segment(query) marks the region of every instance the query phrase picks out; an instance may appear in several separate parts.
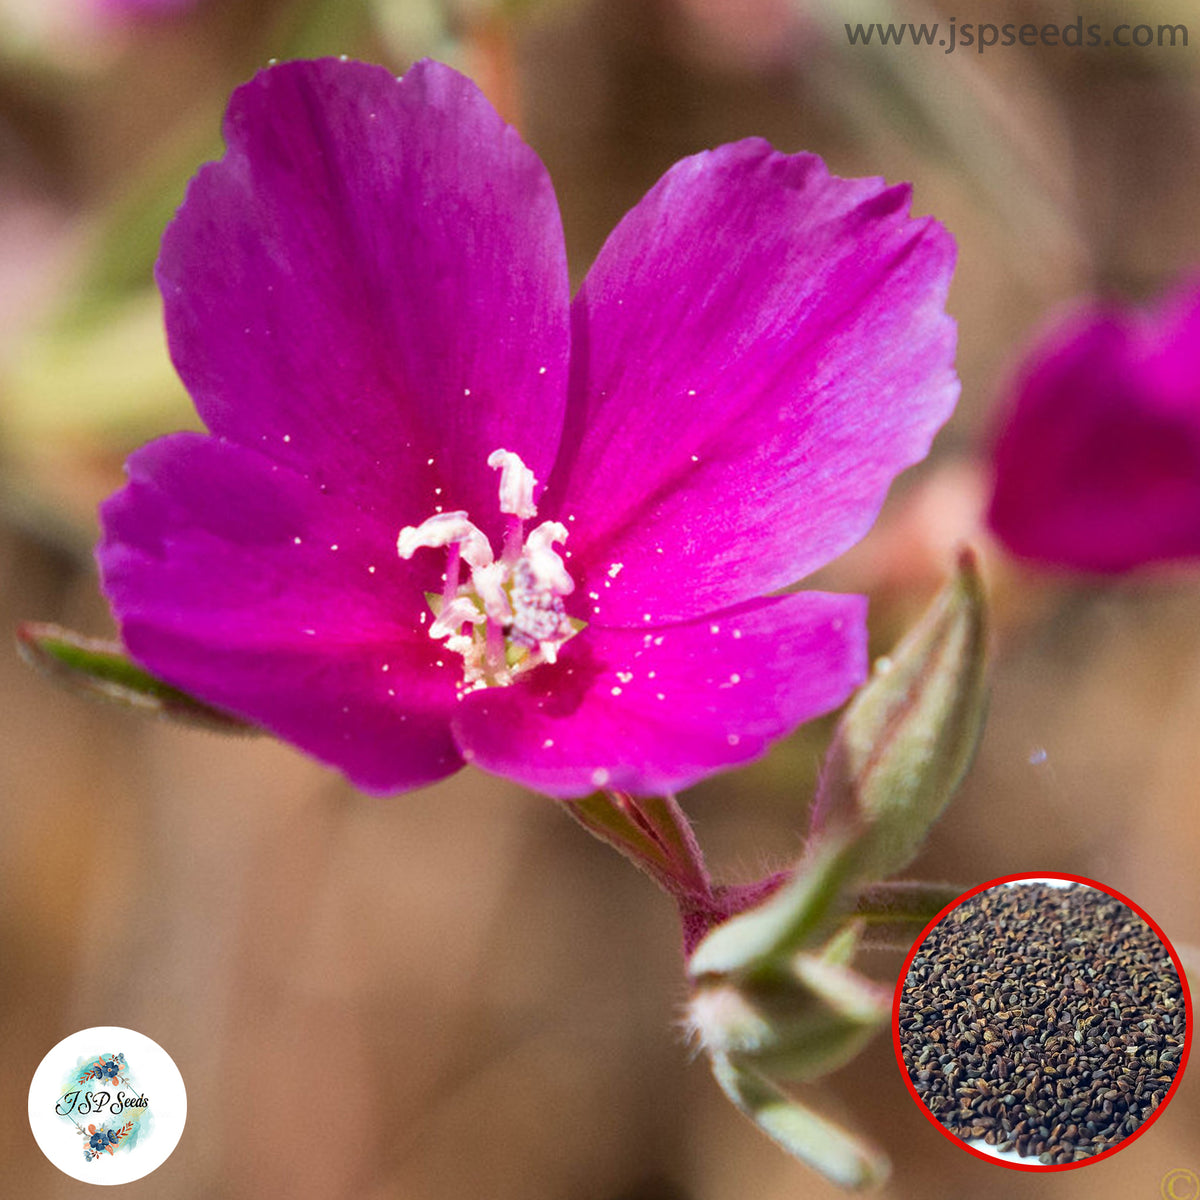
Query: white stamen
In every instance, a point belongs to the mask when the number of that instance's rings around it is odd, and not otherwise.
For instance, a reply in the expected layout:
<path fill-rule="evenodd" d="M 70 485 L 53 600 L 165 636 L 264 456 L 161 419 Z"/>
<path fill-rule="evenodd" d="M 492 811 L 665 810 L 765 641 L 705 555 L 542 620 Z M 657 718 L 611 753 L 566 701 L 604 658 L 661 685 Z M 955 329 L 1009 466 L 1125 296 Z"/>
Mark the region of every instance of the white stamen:
<path fill-rule="evenodd" d="M 559 522 L 545 521 L 530 532 L 525 543 L 524 554 L 536 583 L 558 596 L 570 595 L 574 589 L 574 582 L 566 570 L 563 560 L 551 546 L 555 542 L 564 543 L 568 536 L 568 530 Z"/>
<path fill-rule="evenodd" d="M 465 657 L 471 652 L 474 643 L 470 636 L 456 634 L 446 637 L 445 644 L 446 648 Z"/>
<path fill-rule="evenodd" d="M 567 539 L 567 527 L 548 520 L 524 537 L 524 520 L 537 515 L 533 499 L 536 479 L 517 455 L 502 449 L 489 455 L 488 465 L 501 471 L 498 506 L 509 516 L 503 555 L 497 560 L 485 535 L 460 511 L 445 513 L 436 505 L 437 514 L 418 526 L 405 527 L 397 537 L 397 553 L 407 560 L 420 548 L 449 548 L 440 602 L 430 600 L 436 616 L 428 632 L 463 659 L 463 679 L 455 686 L 458 700 L 478 688 L 509 685 L 522 673 L 544 663 L 556 663 L 561 647 L 584 626 L 567 616 L 562 598 L 574 591 L 574 583 L 554 545 Z M 469 568 L 469 580 L 459 574 L 462 562 Z M 427 624 L 427 612 L 420 613 L 421 624 Z"/>
<path fill-rule="evenodd" d="M 488 619 L 502 623 L 511 619 L 512 611 L 508 597 L 504 590 L 507 573 L 505 566 L 501 563 L 492 563 L 472 570 L 472 583 L 483 605 Z"/>
<path fill-rule="evenodd" d="M 499 505 L 501 512 L 514 515 L 523 520 L 536 516 L 537 511 L 533 501 L 533 494 L 537 481 L 532 471 L 526 467 L 518 455 L 503 449 L 498 449 L 490 454 L 487 461 L 488 467 L 501 470 L 501 479 L 499 493 Z"/>
<path fill-rule="evenodd" d="M 478 624 L 486 620 L 484 614 L 480 613 L 476 605 L 468 597 L 457 597 L 444 607 L 430 628 L 430 636 L 436 639 L 458 634 L 464 623 Z M 488 568 L 478 568 L 482 571 Z"/>
<path fill-rule="evenodd" d="M 467 514 L 462 511 L 435 514 L 417 527 L 407 526 L 400 531 L 397 541 L 397 552 L 402 559 L 410 559 L 419 548 L 440 548 L 455 543 L 459 545 L 462 559 L 472 568 L 488 566 L 493 560 L 492 549 L 485 535 L 467 519 Z"/>

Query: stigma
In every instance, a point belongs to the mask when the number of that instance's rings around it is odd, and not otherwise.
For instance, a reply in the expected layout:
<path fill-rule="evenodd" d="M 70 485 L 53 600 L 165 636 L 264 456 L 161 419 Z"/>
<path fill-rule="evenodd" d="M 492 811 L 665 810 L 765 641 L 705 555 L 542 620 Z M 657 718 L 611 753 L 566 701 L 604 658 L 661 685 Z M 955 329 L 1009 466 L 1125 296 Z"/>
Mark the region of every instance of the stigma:
<path fill-rule="evenodd" d="M 503 548 L 498 559 L 486 535 L 461 511 L 437 513 L 418 526 L 404 526 L 397 538 L 397 554 L 407 561 L 420 549 L 446 549 L 447 563 L 442 593 L 426 593 L 434 618 L 428 634 L 462 657 L 464 670 L 459 696 L 483 687 L 506 686 L 538 665 L 555 662 L 561 646 L 586 625 L 567 616 L 562 598 L 572 593 L 575 585 L 556 547 L 565 543 L 569 531 L 558 521 L 543 521 L 526 533 L 525 523 L 538 515 L 533 497 L 538 481 L 517 454 L 499 448 L 487 457 L 488 466 L 500 472 L 499 509 L 508 519 Z"/>

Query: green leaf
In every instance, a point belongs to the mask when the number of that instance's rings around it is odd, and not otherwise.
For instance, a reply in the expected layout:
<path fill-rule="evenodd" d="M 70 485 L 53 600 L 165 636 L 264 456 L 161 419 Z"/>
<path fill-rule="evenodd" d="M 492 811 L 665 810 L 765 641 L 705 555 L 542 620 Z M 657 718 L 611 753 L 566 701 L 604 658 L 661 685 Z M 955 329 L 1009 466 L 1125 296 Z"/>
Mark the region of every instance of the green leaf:
<path fill-rule="evenodd" d="M 18 650 L 27 662 L 73 690 L 203 727 L 217 732 L 245 734 L 260 732 L 257 728 L 234 716 L 212 707 L 161 681 L 131 660 L 118 643 L 87 637 L 51 624 L 27 623 L 19 627 L 17 634 Z"/>
<path fill-rule="evenodd" d="M 746 1063 L 772 1077 L 798 1081 L 816 1079 L 850 1060 L 889 1017 L 891 1006 L 891 989 L 868 979 L 844 964 L 803 952 L 792 957 L 788 976 L 774 981 L 756 982 L 711 978 L 697 986 L 689 1006 L 689 1022 L 708 1052 Z"/>
<path fill-rule="evenodd" d="M 819 955 L 824 961 L 848 966 L 853 960 L 855 954 L 861 946 L 865 923 L 858 918 L 848 922 L 839 929 L 820 950 Z"/>
<path fill-rule="evenodd" d="M 778 975 L 787 971 L 786 959 L 796 951 L 809 946 L 824 931 L 828 918 L 836 911 L 857 863 L 858 855 L 853 839 L 838 835 L 814 840 L 790 881 L 759 906 L 731 918 L 712 930 L 697 946 L 688 963 L 689 974 L 694 980 L 710 975 L 727 976 Z"/>
<path fill-rule="evenodd" d="M 793 1099 L 752 1069 L 719 1054 L 712 1058 L 714 1076 L 729 1099 L 765 1133 L 791 1155 L 818 1171 L 835 1184 L 847 1189 L 863 1189 L 881 1184 L 889 1175 L 890 1163 L 881 1151 Z"/>
<path fill-rule="evenodd" d="M 801 952 L 793 958 L 791 966 L 794 977 L 826 1006 L 845 1020 L 873 1027 L 887 1019 L 891 1009 L 891 990 L 867 978 L 844 964 L 831 961 L 823 955 L 814 955 Z"/>

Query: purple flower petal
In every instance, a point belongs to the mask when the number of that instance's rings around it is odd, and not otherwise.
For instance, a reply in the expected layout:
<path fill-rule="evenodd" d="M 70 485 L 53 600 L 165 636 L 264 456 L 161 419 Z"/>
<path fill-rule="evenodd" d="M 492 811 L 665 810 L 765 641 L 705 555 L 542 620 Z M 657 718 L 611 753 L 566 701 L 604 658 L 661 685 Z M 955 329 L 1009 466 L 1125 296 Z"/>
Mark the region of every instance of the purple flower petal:
<path fill-rule="evenodd" d="M 1193 284 L 1152 314 L 1110 308 L 1090 308 L 1056 323 L 1032 350 L 1020 370 L 994 451 L 994 490 L 987 519 L 995 533 L 1012 554 L 1047 565 L 1104 573 L 1119 573 L 1153 562 L 1200 557 L 1200 289 Z"/>
<path fill-rule="evenodd" d="M 865 601 L 857 596 L 799 593 L 750 603 L 692 623 L 645 630 L 590 628 L 565 645 L 557 665 L 540 667 L 515 686 L 482 690 L 467 695 L 453 724 L 464 757 L 476 765 L 560 798 L 579 797 L 604 786 L 640 793 L 664 793 L 684 788 L 709 774 L 759 757 L 772 742 L 802 722 L 836 707 L 866 675 Z"/>
<path fill-rule="evenodd" d="M 201 172 L 165 239 L 159 270 L 173 357 L 212 435 L 168 438 L 133 457 L 130 485 L 104 507 L 103 580 L 131 653 L 165 680 L 280 734 L 374 791 L 397 790 L 446 775 L 465 760 L 562 797 L 604 786 L 667 792 L 755 756 L 801 721 L 838 705 L 866 673 L 862 599 L 811 594 L 758 599 L 843 550 L 868 527 L 894 474 L 921 456 L 954 403 L 953 328 L 942 309 L 954 246 L 936 223 L 907 219 L 907 191 L 829 177 L 820 161 L 746 142 L 679 163 L 612 235 L 570 315 L 562 233 L 543 167 L 467 81 L 437 64 L 418 64 L 398 83 L 385 70 L 326 60 L 273 67 L 235 94 L 226 123 L 227 155 Z M 428 591 L 442 592 L 437 634 L 433 642 Z M 549 487 L 540 496 L 513 452 Z"/>
<path fill-rule="evenodd" d="M 199 434 L 177 434 L 152 443 L 129 459 L 130 484 L 103 506 L 106 535 L 98 551 L 104 585 L 130 652 L 165 680 L 270 730 L 335 766 L 369 792 L 394 791 L 438 779 L 463 765 L 448 730 L 459 668 L 425 634 L 426 603 L 415 572 L 395 556 L 394 539 L 377 520 L 258 453 Z"/>
<path fill-rule="evenodd" d="M 283 64 L 261 73 L 233 95 L 225 123 L 226 155 L 200 172 L 165 237 L 158 266 L 172 358 L 211 432 L 256 449 L 348 495 L 395 531 L 430 516 L 436 504 L 469 510 L 490 534 L 501 529 L 487 454 L 501 447 L 517 452 L 543 481 L 551 468 L 560 434 L 568 343 L 568 281 L 561 225 L 551 184 L 539 160 L 466 78 L 434 62 L 418 63 L 399 82 L 383 68 L 326 60 Z"/>
<path fill-rule="evenodd" d="M 815 156 L 778 154 L 762 141 L 746 141 L 687 159 L 673 167 L 611 235 L 574 303 L 571 396 L 563 449 L 544 507 L 571 527 L 571 569 L 582 589 L 600 596 L 579 615 L 611 626 L 686 619 L 771 591 L 802 577 L 853 544 L 871 525 L 893 476 L 924 455 L 935 432 L 950 414 L 959 388 L 952 367 L 955 328 L 942 309 L 955 254 L 952 239 L 932 219 L 909 220 L 907 187 L 886 188 L 879 180 L 837 180 Z"/>

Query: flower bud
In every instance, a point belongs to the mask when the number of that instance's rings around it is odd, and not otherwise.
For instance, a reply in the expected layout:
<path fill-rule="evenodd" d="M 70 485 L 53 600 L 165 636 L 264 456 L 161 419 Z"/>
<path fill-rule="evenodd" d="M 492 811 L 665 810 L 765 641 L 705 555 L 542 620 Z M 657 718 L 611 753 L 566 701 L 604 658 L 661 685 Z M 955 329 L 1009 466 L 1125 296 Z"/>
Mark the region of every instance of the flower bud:
<path fill-rule="evenodd" d="M 960 552 L 956 574 L 889 658 L 879 660 L 868 683 L 860 690 L 843 715 L 826 758 L 814 812 L 813 836 L 822 839 L 849 829 L 857 847 L 859 878 L 883 878 L 909 864 L 960 782 L 975 752 L 985 707 L 986 598 L 973 552 L 966 548 Z"/>

